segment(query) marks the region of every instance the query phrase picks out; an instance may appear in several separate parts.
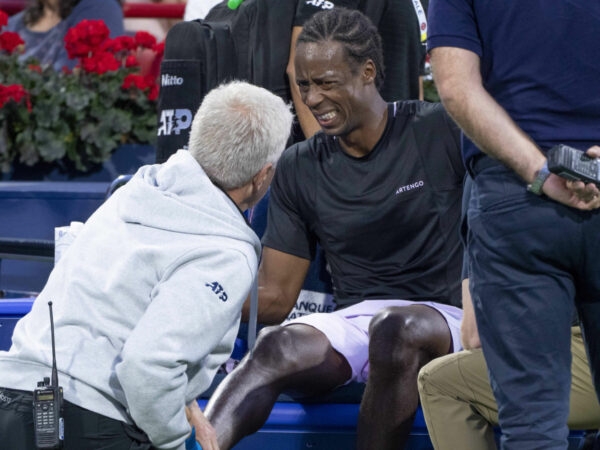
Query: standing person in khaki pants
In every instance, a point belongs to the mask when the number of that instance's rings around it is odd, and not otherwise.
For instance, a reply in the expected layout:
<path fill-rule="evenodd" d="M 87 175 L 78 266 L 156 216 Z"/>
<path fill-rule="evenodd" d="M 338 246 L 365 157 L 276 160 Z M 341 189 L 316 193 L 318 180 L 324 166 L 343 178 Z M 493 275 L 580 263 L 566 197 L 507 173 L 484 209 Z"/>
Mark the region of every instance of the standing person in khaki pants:
<path fill-rule="evenodd" d="M 493 394 L 488 375 L 486 364 L 481 347 L 469 286 L 468 256 L 465 251 L 463 262 L 463 277 L 462 288 L 463 318 L 461 324 L 461 343 L 465 350 L 434 359 L 420 370 L 418 378 L 418 387 L 422 407 L 431 440 L 436 450 L 481 450 L 496 449 L 496 445 L 493 427 L 498 426 L 498 407 Z M 571 429 L 596 429 L 600 427 L 600 406 L 595 393 L 580 327 L 574 325 L 571 329 L 572 379 L 568 424 Z M 467 176 L 464 183 L 463 214 L 465 213 L 471 197 L 472 177 Z M 466 236 L 468 230 L 464 216 L 462 231 Z"/>
<path fill-rule="evenodd" d="M 465 350 L 435 359 L 421 369 L 418 378 L 418 386 L 421 403 L 431 440 L 435 450 L 455 450 L 459 449 L 478 450 L 496 449 L 493 427 L 498 425 L 498 407 L 492 392 L 485 361 L 479 340 L 467 279 L 463 283 L 463 320 L 461 324 L 461 340 Z M 587 430 L 600 428 L 600 406 L 595 393 L 580 327 L 574 325 L 571 329 L 572 379 L 568 424 L 571 429 Z"/>

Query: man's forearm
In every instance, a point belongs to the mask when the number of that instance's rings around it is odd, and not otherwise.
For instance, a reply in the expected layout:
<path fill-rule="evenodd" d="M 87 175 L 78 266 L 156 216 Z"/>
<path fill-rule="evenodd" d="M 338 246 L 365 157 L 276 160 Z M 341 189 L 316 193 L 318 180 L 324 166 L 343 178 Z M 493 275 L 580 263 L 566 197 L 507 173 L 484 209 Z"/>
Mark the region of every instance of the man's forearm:
<path fill-rule="evenodd" d="M 456 48 L 442 47 L 431 50 L 431 62 L 435 81 L 444 107 L 465 133 L 481 150 L 490 156 L 499 160 L 512 169 L 528 183 L 534 179 L 536 172 L 544 165 L 545 157 L 536 145 L 517 125 L 504 110 L 483 87 L 481 79 L 478 56 L 470 51 Z"/>
<path fill-rule="evenodd" d="M 275 293 L 259 288 L 258 319 L 258 323 L 266 325 L 276 325 L 281 323 L 287 317 L 294 305 L 293 302 L 290 307 L 290 302 L 282 301 Z M 247 298 L 242 310 L 242 321 L 245 322 L 249 321 L 250 305 L 250 297 Z"/>
<path fill-rule="evenodd" d="M 481 345 L 476 322 L 475 314 L 469 288 L 469 278 L 462 280 L 462 295 L 463 317 L 461 324 L 461 343 L 465 349 L 472 349 L 481 347 Z"/>

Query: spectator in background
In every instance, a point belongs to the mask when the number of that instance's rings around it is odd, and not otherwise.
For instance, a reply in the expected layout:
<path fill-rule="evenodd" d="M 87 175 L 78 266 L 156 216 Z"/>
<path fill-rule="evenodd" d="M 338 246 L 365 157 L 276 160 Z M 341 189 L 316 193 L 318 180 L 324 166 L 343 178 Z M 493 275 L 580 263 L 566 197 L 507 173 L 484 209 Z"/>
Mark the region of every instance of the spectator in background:
<path fill-rule="evenodd" d="M 383 49 L 385 76 L 380 92 L 383 99 L 389 102 L 393 101 L 423 98 L 421 77 L 424 73 L 425 53 L 424 39 L 426 35 L 426 10 L 429 0 L 371 0 L 365 2 L 358 0 L 336 0 L 319 2 L 315 1 L 298 0 L 292 35 L 287 71 L 294 105 L 300 126 L 305 137 L 310 137 L 321 129 L 309 110 L 303 103 L 295 79 L 294 59 L 296 42 L 305 22 L 316 12 L 339 7 L 359 10 L 369 17 L 377 27 L 382 40 Z"/>
<path fill-rule="evenodd" d="M 109 29 L 111 38 L 124 34 L 122 6 L 118 0 L 32 0 L 29 6 L 21 12 L 10 17 L 6 30 L 18 33 L 25 42 L 25 51 L 20 57 L 24 59 L 34 57 L 43 65 L 51 65 L 56 70 L 60 70 L 64 67 L 73 68 L 77 61 L 69 59 L 65 48 L 64 37 L 69 28 L 85 19 L 102 19 Z"/>

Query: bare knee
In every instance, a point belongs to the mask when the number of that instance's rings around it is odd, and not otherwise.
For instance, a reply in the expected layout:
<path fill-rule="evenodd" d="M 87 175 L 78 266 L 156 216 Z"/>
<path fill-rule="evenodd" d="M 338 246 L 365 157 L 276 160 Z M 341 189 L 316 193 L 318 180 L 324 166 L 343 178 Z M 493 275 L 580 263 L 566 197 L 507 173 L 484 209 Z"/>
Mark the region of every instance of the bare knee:
<path fill-rule="evenodd" d="M 374 316 L 370 324 L 369 331 L 370 335 L 369 358 L 372 369 L 389 369 L 391 373 L 409 370 L 416 372 L 421 367 L 433 358 L 446 354 L 451 347 L 451 335 L 446 322 L 439 312 L 427 306 L 421 305 L 415 305 L 406 307 L 392 307 L 386 308 Z"/>
<path fill-rule="evenodd" d="M 278 373 L 285 374 L 296 373 L 323 362 L 326 358 L 329 342 L 323 334 L 310 326 L 302 325 L 291 325 L 289 326 L 273 326 L 264 328 L 259 334 L 253 354 L 249 359 L 252 365 L 259 366 L 264 370 L 272 369 Z"/>

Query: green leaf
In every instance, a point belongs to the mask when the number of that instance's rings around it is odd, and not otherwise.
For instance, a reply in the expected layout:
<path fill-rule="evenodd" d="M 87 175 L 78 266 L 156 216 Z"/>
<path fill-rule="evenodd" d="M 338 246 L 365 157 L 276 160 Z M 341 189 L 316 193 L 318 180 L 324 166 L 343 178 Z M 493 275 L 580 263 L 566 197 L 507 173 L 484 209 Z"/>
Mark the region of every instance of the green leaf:
<path fill-rule="evenodd" d="M 51 130 L 39 128 L 34 131 L 34 141 L 36 144 L 38 153 L 44 161 L 51 162 L 63 158 L 66 152 L 63 140 L 66 132 L 65 127 L 62 127 L 62 132 L 56 133 L 56 128 L 61 129 L 61 127 L 56 127 L 55 130 Z"/>

